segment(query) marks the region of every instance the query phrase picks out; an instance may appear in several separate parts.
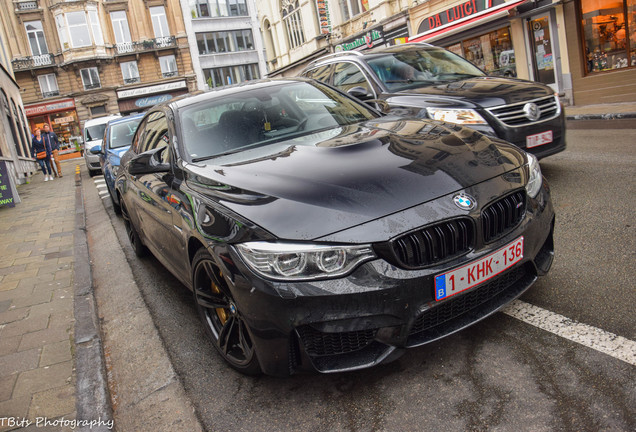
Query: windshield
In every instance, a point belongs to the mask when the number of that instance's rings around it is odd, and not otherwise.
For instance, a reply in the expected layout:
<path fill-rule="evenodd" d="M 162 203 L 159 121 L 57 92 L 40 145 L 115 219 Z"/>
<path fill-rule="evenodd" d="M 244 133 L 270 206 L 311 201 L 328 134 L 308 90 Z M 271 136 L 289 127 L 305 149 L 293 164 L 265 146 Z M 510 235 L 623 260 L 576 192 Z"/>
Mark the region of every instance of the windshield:
<path fill-rule="evenodd" d="M 464 79 L 477 76 L 485 76 L 484 72 L 469 62 L 453 53 L 443 49 L 424 49 L 395 53 L 391 53 L 370 59 L 368 63 L 373 71 L 390 91 L 398 91 L 410 88 L 419 87 L 423 85 L 431 85 Z"/>
<path fill-rule="evenodd" d="M 119 122 L 110 126 L 109 147 L 110 149 L 125 147 L 131 145 L 134 134 L 141 120 L 141 117 L 122 123 Z"/>
<path fill-rule="evenodd" d="M 185 149 L 193 161 L 202 160 L 218 155 L 236 152 L 243 149 L 257 147 L 314 133 L 319 131 L 357 123 L 377 117 L 375 113 L 363 104 L 349 98 L 330 88 L 319 83 L 295 82 L 287 82 L 279 84 L 247 90 L 227 96 L 211 99 L 180 111 L 179 115 Z"/>
<path fill-rule="evenodd" d="M 106 123 L 102 123 L 97 125 L 86 127 L 84 131 L 85 135 L 85 141 L 89 142 L 90 141 L 99 140 L 103 139 L 104 132 L 106 127 Z"/>

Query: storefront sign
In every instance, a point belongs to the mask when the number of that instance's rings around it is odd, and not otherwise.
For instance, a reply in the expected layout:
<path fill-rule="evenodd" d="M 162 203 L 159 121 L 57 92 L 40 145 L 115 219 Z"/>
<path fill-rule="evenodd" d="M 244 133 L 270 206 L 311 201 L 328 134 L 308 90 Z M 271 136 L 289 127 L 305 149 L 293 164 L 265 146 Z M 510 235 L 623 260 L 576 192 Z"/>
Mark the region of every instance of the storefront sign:
<path fill-rule="evenodd" d="M 64 100 L 51 103 L 31 106 L 25 106 L 25 113 L 27 117 L 37 115 L 54 112 L 54 111 L 65 110 L 75 108 L 75 104 L 73 99 L 68 99 Z"/>
<path fill-rule="evenodd" d="M 14 188 L 7 170 L 6 164 L 6 160 L 0 160 L 0 207 L 15 207 L 15 202 L 19 202 L 19 200 L 14 200 Z M 17 198 L 17 191 L 16 196 Z"/>
<path fill-rule="evenodd" d="M 76 119 L 72 116 L 68 116 L 66 117 L 62 117 L 56 118 L 52 121 L 56 124 L 67 124 L 72 122 Z"/>
<path fill-rule="evenodd" d="M 118 91 L 117 95 L 120 99 L 133 97 L 165 92 L 186 87 L 187 86 L 185 81 L 179 81 L 170 83 L 151 86 L 126 90 Z"/>
<path fill-rule="evenodd" d="M 436 29 L 442 26 L 473 15 L 491 8 L 504 4 L 506 0 L 469 0 L 454 7 L 447 9 L 425 19 L 418 30 L 419 32 L 423 32 Z"/>
<path fill-rule="evenodd" d="M 316 0 L 316 6 L 318 13 L 318 17 L 320 30 L 321 34 L 327 34 L 331 33 L 332 28 L 331 27 L 330 16 L 328 4 L 326 0 Z"/>
<path fill-rule="evenodd" d="M 173 97 L 169 94 L 162 94 L 164 95 L 159 95 L 137 99 L 135 102 L 135 106 L 140 107 L 144 107 L 156 105 L 156 104 L 170 100 Z"/>
<path fill-rule="evenodd" d="M 339 45 L 335 46 L 335 52 L 347 51 L 356 49 L 360 48 L 361 49 L 371 48 L 378 45 L 378 43 L 384 42 L 384 36 L 381 30 L 371 30 L 365 35 Z"/>

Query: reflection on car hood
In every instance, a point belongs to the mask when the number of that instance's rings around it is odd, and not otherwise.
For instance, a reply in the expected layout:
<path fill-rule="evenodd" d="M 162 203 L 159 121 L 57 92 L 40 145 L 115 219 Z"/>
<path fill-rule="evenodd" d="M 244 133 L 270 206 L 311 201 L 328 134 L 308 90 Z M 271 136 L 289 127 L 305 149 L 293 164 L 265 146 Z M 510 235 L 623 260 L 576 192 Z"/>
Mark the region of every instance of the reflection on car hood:
<path fill-rule="evenodd" d="M 207 165 L 188 164 L 186 171 L 188 186 L 220 201 L 228 207 L 282 239 L 311 240 L 415 206 L 505 173 L 524 164 L 524 155 L 518 148 L 470 129 L 440 122 L 384 118 L 358 125 L 343 127 L 210 160 Z"/>
<path fill-rule="evenodd" d="M 517 79 L 492 77 L 476 77 L 447 83 L 410 89 L 395 93 L 389 98 L 407 95 L 436 97 L 450 98 L 471 103 L 486 108 L 508 104 L 511 104 L 553 95 L 555 91 L 540 83 Z"/>

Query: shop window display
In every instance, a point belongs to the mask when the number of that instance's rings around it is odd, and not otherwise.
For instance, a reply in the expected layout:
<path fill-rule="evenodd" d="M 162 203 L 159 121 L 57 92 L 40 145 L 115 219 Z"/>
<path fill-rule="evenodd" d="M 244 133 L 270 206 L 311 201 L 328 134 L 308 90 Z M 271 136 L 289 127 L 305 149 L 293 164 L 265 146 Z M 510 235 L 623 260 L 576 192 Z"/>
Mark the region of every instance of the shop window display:
<path fill-rule="evenodd" d="M 624 68 L 631 66 L 636 66 L 636 0 L 581 0 L 581 8 L 582 26 L 584 38 L 584 47 L 588 73 Z"/>
<path fill-rule="evenodd" d="M 467 59 L 486 72 L 491 75 L 500 76 L 517 77 L 514 51 L 512 45 L 509 28 L 505 27 L 470 39 L 466 39 L 450 46 L 445 47 L 450 51 Z"/>

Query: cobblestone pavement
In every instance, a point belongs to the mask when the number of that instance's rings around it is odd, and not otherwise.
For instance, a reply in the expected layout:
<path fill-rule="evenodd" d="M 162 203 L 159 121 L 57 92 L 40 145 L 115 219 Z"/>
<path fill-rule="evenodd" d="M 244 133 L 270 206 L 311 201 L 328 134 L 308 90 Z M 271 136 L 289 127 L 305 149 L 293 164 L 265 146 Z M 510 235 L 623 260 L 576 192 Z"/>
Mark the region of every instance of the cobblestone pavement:
<path fill-rule="evenodd" d="M 76 162 L 63 162 L 63 177 L 45 183 L 41 172 L 32 177 L 29 184 L 19 186 L 18 192 L 22 201 L 12 208 L 0 207 L 0 419 L 0 431 L 11 430 L 45 418 L 52 424 L 51 420 L 74 419 L 76 407 L 73 355 L 74 313 L 73 292 L 75 210 L 75 180 L 73 174 Z"/>

